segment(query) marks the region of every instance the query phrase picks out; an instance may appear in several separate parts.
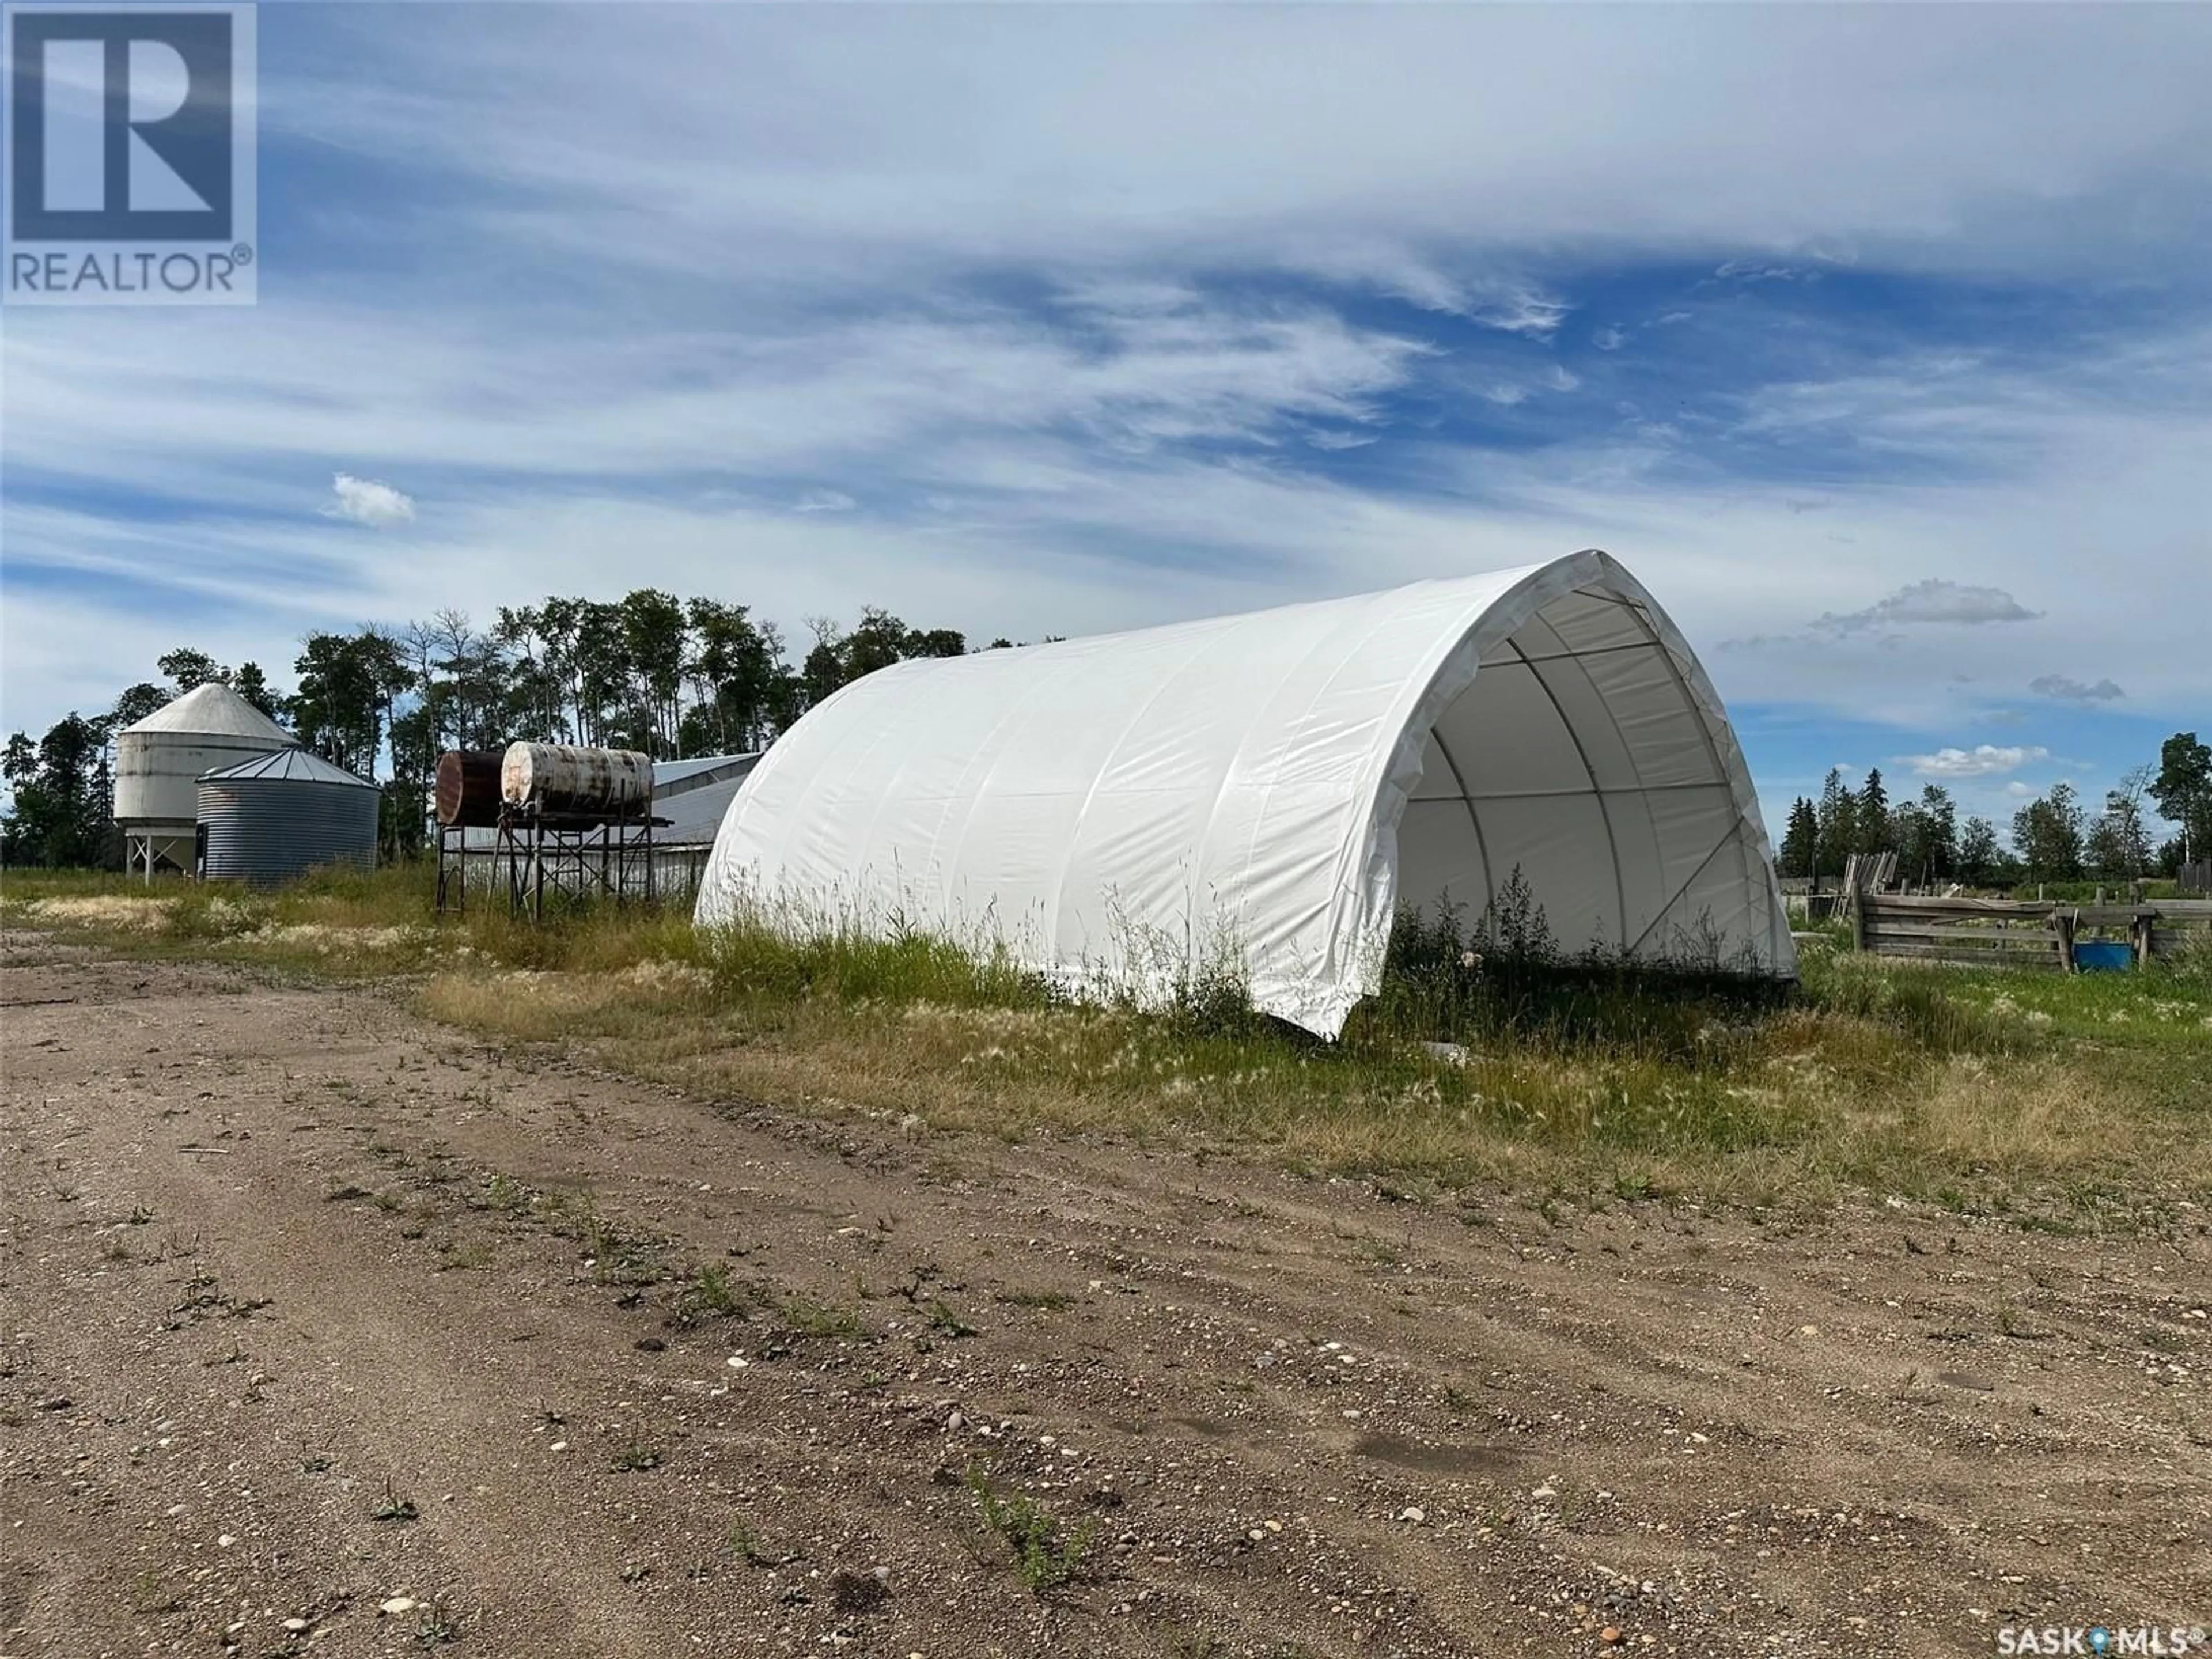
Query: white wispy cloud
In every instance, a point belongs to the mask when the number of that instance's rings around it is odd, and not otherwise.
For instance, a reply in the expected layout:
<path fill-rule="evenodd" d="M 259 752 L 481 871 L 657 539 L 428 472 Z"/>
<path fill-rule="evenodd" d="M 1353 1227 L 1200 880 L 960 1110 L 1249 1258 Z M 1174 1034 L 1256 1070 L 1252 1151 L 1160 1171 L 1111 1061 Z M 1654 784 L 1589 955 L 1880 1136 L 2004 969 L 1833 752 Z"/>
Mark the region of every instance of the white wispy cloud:
<path fill-rule="evenodd" d="M 854 498 L 841 490 L 823 489 L 808 491 L 794 503 L 793 510 L 801 513 L 834 513 L 849 511 L 856 506 Z"/>
<path fill-rule="evenodd" d="M 2201 270 L 2212 121 L 2200 84 L 2212 10 L 1626 10 L 1597 33 L 1560 10 L 1093 9 L 884 14 L 860 33 L 803 8 L 447 8 L 305 9 L 262 67 L 264 133 L 359 168 L 404 209 L 374 218 L 376 244 L 404 243 L 415 272 L 356 271 L 342 240 L 302 249 L 286 302 L 231 314 L 10 313 L 5 342 L 8 561 L 83 579 L 73 595 L 22 581 L 3 606 L 13 718 L 32 725 L 178 641 L 106 589 L 204 600 L 210 643 L 254 603 L 264 635 L 632 582 L 731 594 L 785 620 L 874 600 L 927 619 L 1024 638 L 1317 596 L 1607 545 L 1648 580 L 1696 641 L 1797 629 L 1724 662 L 1728 697 L 1795 702 L 1952 736 L 2058 624 L 2023 622 L 2022 592 L 2065 621 L 2067 659 L 2130 664 L 2133 708 L 2197 709 L 2212 689 L 2196 635 L 2211 598 L 2202 554 L 2208 341 L 2153 305 L 2138 334 L 2029 367 L 1980 347 L 1922 350 L 1858 319 L 1848 352 L 1807 352 L 1717 433 L 1668 391 L 1607 384 L 1638 364 L 1574 358 L 1596 277 L 1674 260 L 1806 270 L 1811 259 L 2039 283 L 2118 273 L 2146 294 Z M 1554 349 L 1627 408 L 1620 428 L 1509 453 L 1422 434 L 1399 395 L 1564 387 Z M 301 489 L 338 461 L 436 494 L 422 524 L 375 541 L 299 509 Z M 1694 314 L 1657 295 L 1604 311 L 1724 352 L 1771 286 L 1716 290 Z M 1859 465 L 1768 488 L 1717 467 L 1716 442 Z M 167 520 L 59 508 L 114 491 L 119 458 Z M 1382 440 L 1356 484 L 1325 472 L 1329 454 Z M 1834 508 L 1812 529 L 1784 502 L 1817 489 Z M 866 513 L 791 510 L 816 494 L 866 500 Z M 306 239 L 343 233 L 337 211 L 294 227 Z M 1822 651 L 1802 651 L 1803 619 L 1826 611 Z M 589 123 L 549 129 L 545 109 L 588 110 Z M 1515 422 L 1570 406 L 1538 396 Z"/>
<path fill-rule="evenodd" d="M 1899 757 L 1916 775 L 1937 780 L 1975 779 L 1999 776 L 2019 770 L 2022 766 L 2048 758 L 2049 750 L 2042 746 L 2003 746 L 1981 744 L 1971 749 L 1944 747 L 1929 753 Z"/>
<path fill-rule="evenodd" d="M 1481 290 L 1499 252 L 1599 236 L 1679 247 L 1729 247 L 1759 271 L 1804 257 L 1913 263 L 1973 271 L 2099 259 L 2127 270 L 2130 246 L 2179 227 L 2116 212 L 2109 238 L 2056 234 L 2050 209 L 2118 179 L 2185 192 L 2206 182 L 2212 130 L 2195 68 L 2212 48 L 2212 22 L 2197 8 L 2120 21 L 2101 9 L 2011 15 L 1995 28 L 1977 14 L 1791 9 L 1735 15 L 1637 9 L 1595 33 L 1571 11 L 1308 9 L 1277 15 L 1148 9 L 885 14 L 860 39 L 802 10 L 672 7 L 645 27 L 621 8 L 484 14 L 453 7 L 395 30 L 347 29 L 307 82 L 272 88 L 264 124 L 372 158 L 436 159 L 506 196 L 558 202 L 558 211 L 505 210 L 500 230 L 542 240 L 625 229 L 618 257 L 704 270 L 749 289 L 850 274 L 856 248 L 886 287 L 945 257 L 1044 264 L 1255 262 L 1307 270 L 1359 246 L 1387 250 L 1396 291 L 1439 309 L 1487 309 L 1506 325 L 1555 326 L 1547 305 L 1514 306 Z M 544 110 L 589 107 L 589 125 L 549 133 Z M 2096 112 L 2076 123 L 2042 118 L 2052 107 Z"/>
<path fill-rule="evenodd" d="M 345 519 L 374 528 L 386 528 L 415 520 L 416 509 L 413 498 L 390 485 L 340 471 L 333 477 L 331 502 L 323 510 L 330 516 Z"/>

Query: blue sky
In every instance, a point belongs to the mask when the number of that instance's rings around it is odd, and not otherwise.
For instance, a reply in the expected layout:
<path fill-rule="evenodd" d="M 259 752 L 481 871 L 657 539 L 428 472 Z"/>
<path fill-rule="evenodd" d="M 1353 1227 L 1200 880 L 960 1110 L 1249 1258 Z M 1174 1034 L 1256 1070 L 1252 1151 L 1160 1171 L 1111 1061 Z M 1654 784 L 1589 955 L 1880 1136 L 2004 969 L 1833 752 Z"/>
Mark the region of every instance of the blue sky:
<path fill-rule="evenodd" d="M 2189 7 L 923 9 L 269 4 L 261 8 L 261 303 L 252 311 L 12 311 L 0 323 L 0 576 L 8 727 L 101 707 L 178 642 L 286 672 L 303 630 L 647 584 L 748 603 L 803 641 L 805 618 L 875 604 L 981 638 L 1092 631 L 1516 564 L 1596 544 L 1638 572 L 1695 642 L 1738 722 L 1771 818 L 1832 765 L 1882 767 L 1894 791 L 1934 777 L 1993 816 L 2062 776 L 2097 792 L 2176 728 L 2212 729 L 2212 9 Z"/>

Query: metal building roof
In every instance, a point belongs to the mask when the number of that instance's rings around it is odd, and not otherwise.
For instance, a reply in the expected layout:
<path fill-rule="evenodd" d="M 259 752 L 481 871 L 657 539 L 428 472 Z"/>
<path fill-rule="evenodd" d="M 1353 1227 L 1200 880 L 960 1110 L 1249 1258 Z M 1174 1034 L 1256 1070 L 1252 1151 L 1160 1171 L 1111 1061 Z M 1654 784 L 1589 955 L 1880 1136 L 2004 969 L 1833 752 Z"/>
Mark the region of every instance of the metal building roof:
<path fill-rule="evenodd" d="M 758 751 L 737 754 L 701 757 L 655 763 L 653 769 L 655 799 L 685 790 L 721 781 L 732 777 L 742 778 L 759 759 Z"/>
<path fill-rule="evenodd" d="M 125 734 L 164 732 L 183 735 L 219 735 L 263 739 L 273 749 L 295 745 L 296 738 L 227 685 L 208 681 L 124 730 Z"/>
<path fill-rule="evenodd" d="M 719 779 L 655 799 L 655 814 L 668 822 L 654 831 L 655 842 L 672 845 L 711 843 L 717 835 L 730 803 L 744 783 L 744 774 Z"/>
<path fill-rule="evenodd" d="M 337 784 L 374 790 L 378 786 L 337 766 L 307 750 L 295 746 L 202 775 L 200 781 L 230 781 L 252 779 Z"/>

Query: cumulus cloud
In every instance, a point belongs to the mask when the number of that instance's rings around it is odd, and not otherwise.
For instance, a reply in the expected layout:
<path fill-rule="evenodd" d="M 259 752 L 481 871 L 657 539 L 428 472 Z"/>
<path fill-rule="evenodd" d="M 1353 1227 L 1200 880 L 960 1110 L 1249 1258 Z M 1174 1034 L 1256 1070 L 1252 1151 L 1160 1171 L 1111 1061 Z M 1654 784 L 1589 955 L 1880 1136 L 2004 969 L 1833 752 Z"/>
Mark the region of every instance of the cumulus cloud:
<path fill-rule="evenodd" d="M 1980 744 L 1971 750 L 1946 746 L 1929 753 L 1899 757 L 1917 777 L 1954 780 L 1993 777 L 2015 771 L 2026 764 L 2047 758 L 2049 750 L 2040 746 L 2003 746 Z"/>
<path fill-rule="evenodd" d="M 2119 700 L 2125 696 L 2125 690 L 2107 677 L 2093 683 L 2086 683 L 2062 674 L 2052 673 L 2039 677 L 2029 683 L 2028 690 L 2033 694 L 2061 701 L 2086 705 Z"/>
<path fill-rule="evenodd" d="M 386 528 L 412 520 L 416 515 L 413 498 L 387 484 L 340 471 L 333 476 L 333 500 L 323 509 L 327 515 L 342 518 L 374 528 Z"/>
<path fill-rule="evenodd" d="M 1838 634 L 1905 624 L 1974 625 L 2033 620 L 2042 614 L 2027 609 L 2011 595 L 2000 588 L 1960 584 L 1939 579 L 1930 579 L 1908 585 L 1863 610 L 1846 613 L 1826 612 L 1813 625 Z"/>

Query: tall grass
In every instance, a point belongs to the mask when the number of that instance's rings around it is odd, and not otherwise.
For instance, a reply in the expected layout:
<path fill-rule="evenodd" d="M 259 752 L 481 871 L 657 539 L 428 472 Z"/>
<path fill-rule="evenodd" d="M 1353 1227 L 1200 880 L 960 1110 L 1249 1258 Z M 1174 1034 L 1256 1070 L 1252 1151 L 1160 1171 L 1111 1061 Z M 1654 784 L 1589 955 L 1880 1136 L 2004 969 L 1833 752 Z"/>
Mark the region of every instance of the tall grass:
<path fill-rule="evenodd" d="M 1382 988 L 1331 1044 L 1252 1013 L 1231 974 L 1196 974 L 1164 1008 L 1123 997 L 1078 1002 L 1001 951 L 973 950 L 910 929 L 880 937 L 854 926 L 774 927 L 757 918 L 702 934 L 681 908 L 581 908 L 537 927 L 492 905 L 437 922 L 426 871 L 324 875 L 269 895 L 9 876 L 0 895 L 4 919 L 135 952 L 218 957 L 323 974 L 403 977 L 430 1015 L 518 1042 L 590 1046 L 607 1062 L 720 1095 L 1016 1139 L 1042 1132 L 1093 1133 L 1244 1152 L 1305 1169 L 1364 1172 L 1395 1183 L 1505 1182 L 1591 1197 L 1676 1192 L 1762 1204 L 1813 1201 L 1865 1189 L 1975 1206 L 2133 1212 L 2142 1194 L 2212 1195 L 2212 980 L 2197 969 L 2081 978 L 1923 967 L 1815 950 L 1794 988 L 1702 965 L 1662 974 L 1620 962 L 1562 957 L 1529 917 L 1466 933 L 1446 918 L 1401 917 Z"/>

